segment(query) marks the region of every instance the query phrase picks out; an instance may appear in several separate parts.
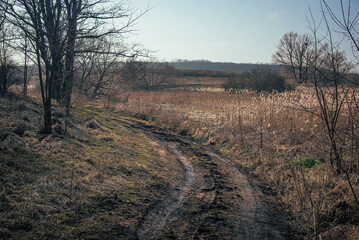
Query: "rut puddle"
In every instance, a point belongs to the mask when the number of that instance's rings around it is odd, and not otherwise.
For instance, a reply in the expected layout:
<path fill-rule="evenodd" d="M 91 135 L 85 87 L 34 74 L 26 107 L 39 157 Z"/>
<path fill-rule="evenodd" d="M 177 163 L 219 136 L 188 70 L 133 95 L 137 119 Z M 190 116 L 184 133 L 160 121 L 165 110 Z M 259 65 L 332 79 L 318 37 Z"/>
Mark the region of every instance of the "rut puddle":
<path fill-rule="evenodd" d="M 186 176 L 184 184 L 181 186 L 177 186 L 173 192 L 169 196 L 169 197 L 149 211 L 145 219 L 140 226 L 137 231 L 137 235 L 138 239 L 142 240 L 151 239 L 157 239 L 161 234 L 162 230 L 165 226 L 172 213 L 183 206 L 183 205 L 187 200 L 189 196 L 192 186 L 195 182 L 195 175 L 193 167 L 186 157 L 179 151 L 173 143 L 165 143 L 171 153 L 175 155 L 177 159 L 182 165 L 185 171 L 185 176 Z"/>

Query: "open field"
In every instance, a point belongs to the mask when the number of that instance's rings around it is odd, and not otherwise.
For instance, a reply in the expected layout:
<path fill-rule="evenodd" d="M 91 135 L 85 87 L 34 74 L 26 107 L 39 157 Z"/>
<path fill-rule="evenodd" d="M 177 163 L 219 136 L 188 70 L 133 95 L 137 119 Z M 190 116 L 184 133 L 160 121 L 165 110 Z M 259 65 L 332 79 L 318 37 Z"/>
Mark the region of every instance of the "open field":
<path fill-rule="evenodd" d="M 315 236 L 325 239 L 355 239 L 359 234 L 358 224 L 359 212 L 350 185 L 351 183 L 355 193 L 359 193 L 358 161 L 359 153 L 357 117 L 353 117 L 353 113 L 357 114 L 357 96 L 353 95 L 354 105 L 345 103 L 339 119 L 338 130 L 341 135 L 344 165 L 348 169 L 350 184 L 345 174 L 335 174 L 335 164 L 332 164 L 333 158 L 314 89 L 307 87 L 299 87 L 296 91 L 280 93 L 264 93 L 260 94 L 246 90 L 233 94 L 225 93 L 220 86 L 226 80 L 217 76 L 182 76 L 173 81 L 172 90 L 131 92 L 127 102 L 125 97 L 114 97 L 123 101 L 102 100 L 92 103 L 110 111 L 115 110 L 141 119 L 145 122 L 195 140 L 205 147 L 220 153 L 233 165 L 243 169 L 258 181 L 264 192 L 275 194 L 276 201 L 287 214 L 286 221 L 297 234 L 309 239 Z M 94 114 L 92 108 L 84 107 L 89 101 L 80 96 L 75 96 L 74 110 L 81 120 L 75 124 L 84 126 L 94 115 L 100 123 L 114 120 L 108 120 L 109 115 Z M 145 216 L 133 216 L 132 234 L 134 234 Z M 162 200 L 166 201 L 166 196 L 171 192 L 171 186 L 161 191 Z M 17 123 L 13 126 L 10 120 L 4 119 L 5 128 L 17 129 Z M 9 108 L 14 112 L 13 119 L 22 111 L 22 106 Z M 177 177 L 183 181 L 184 177 L 174 175 L 172 179 L 172 187 L 179 183 Z M 89 129 L 85 128 L 86 131 L 70 133 L 88 136 Z M 89 152 L 85 156 L 95 154 L 88 145 L 83 152 Z M 177 155 L 168 150 L 169 146 L 161 146 L 170 155 Z M 38 107 L 36 118 L 40 118 L 41 107 Z M 142 148 L 136 149 L 135 145 L 132 149 L 142 153 Z M 175 209 L 171 215 L 176 213 L 179 209 L 170 207 L 169 209 Z M 130 141 L 136 142 L 139 135 Z M 126 136 L 121 143 L 126 145 Z M 177 236 L 182 232 L 170 233 Z M 138 161 L 136 154 L 132 161 Z M 146 143 L 146 138 L 138 141 Z M 115 143 L 111 148 L 119 148 Z M 122 160 L 113 164 L 123 164 Z M 177 162 L 177 169 L 182 163 Z M 114 152 L 122 152 L 120 148 Z M 80 110 L 86 109 L 86 114 Z M 8 144 L 9 138 L 3 144 Z M 163 228 L 168 229 L 170 224 Z M 161 171 L 166 171 L 164 166 Z"/>
<path fill-rule="evenodd" d="M 54 137 L 46 138 L 36 133 L 41 113 L 41 106 L 32 100 L 26 103 L 17 97 L 3 102 L 2 121 L 2 140 L 4 161 L 3 176 L 18 175 L 17 179 L 24 174 L 30 176 L 30 184 L 20 183 L 17 195 L 28 194 L 24 189 L 36 189 L 39 183 L 36 179 L 47 179 L 51 182 L 62 182 L 60 190 L 55 187 L 48 194 L 53 197 L 60 192 L 63 202 L 60 209 L 53 213 L 40 210 L 50 216 L 40 225 L 31 217 L 24 220 L 34 237 L 47 226 L 72 238 L 94 235 L 105 232 L 103 224 L 95 231 L 91 233 L 90 228 L 97 224 L 97 214 L 107 215 L 114 210 L 95 210 L 89 216 L 76 210 L 81 202 L 86 202 L 91 209 L 96 202 L 91 197 L 93 192 L 104 191 L 102 199 L 106 199 L 115 191 L 116 200 L 123 191 L 123 199 L 117 204 L 133 212 L 120 218 L 109 217 L 108 222 L 118 221 L 119 225 L 109 227 L 109 239 L 119 235 L 128 236 L 157 236 L 178 237 L 191 228 L 187 236 L 194 236 L 197 229 L 202 234 L 210 234 L 207 228 L 214 229 L 219 226 L 206 225 L 205 218 L 212 215 L 210 211 L 195 218 L 204 225 L 193 227 L 192 212 L 202 211 L 205 205 L 216 203 L 215 208 L 232 203 L 218 204 L 207 190 L 206 175 L 210 176 L 214 171 L 197 162 L 198 158 L 203 162 L 214 161 L 212 157 L 206 159 L 207 153 L 177 145 L 195 168 L 197 176 L 203 176 L 198 188 L 190 193 L 185 188 L 177 193 L 172 191 L 188 181 L 178 153 L 159 140 L 132 128 L 137 121 L 176 133 L 195 142 L 206 148 L 217 152 L 228 160 L 228 165 L 243 170 L 251 176 L 251 182 L 257 182 L 265 196 L 274 195 L 277 207 L 273 208 L 280 213 L 286 212 L 286 217 L 276 217 L 290 226 L 295 235 L 309 239 L 317 236 L 323 239 L 356 239 L 359 234 L 358 222 L 359 211 L 345 174 L 335 174 L 331 151 L 314 90 L 309 87 L 300 87 L 291 92 L 260 94 L 246 90 L 233 94 L 225 93 L 219 86 L 225 81 L 219 77 L 182 77 L 174 81 L 173 90 L 131 92 L 127 101 L 118 102 L 106 101 L 92 102 L 101 109 L 90 107 L 88 100 L 75 96 L 73 127 L 68 129 L 70 138 Z M 345 103 L 338 125 L 338 131 L 347 133 L 342 149 L 344 164 L 348 169 L 350 182 L 355 192 L 359 193 L 358 161 L 359 151 L 357 139 L 359 135 L 357 122 L 350 105 Z M 32 206 L 34 200 L 17 198 L 9 186 L 16 185 L 11 182 L 2 188 L 4 198 L 11 202 L 4 205 L 4 210 L 20 203 Z M 16 211 L 6 213 L 3 224 L 11 228 L 2 228 L 4 236 L 22 236 L 15 227 Z M 24 159 L 40 159 L 33 165 L 40 169 L 48 163 L 47 158 L 53 164 L 39 172 L 31 167 L 23 171 L 11 163 L 20 156 Z M 149 231 L 152 220 L 141 212 L 160 208 L 173 217 L 154 216 L 154 221 L 162 222 L 158 231 Z M 76 216 L 76 226 L 64 226 L 55 216 L 62 214 Z M 55 108 L 54 133 L 62 120 L 55 116 L 63 110 Z M 182 230 L 172 231 L 177 221 L 184 221 L 187 225 Z M 45 205 L 55 204 L 47 196 L 39 194 L 37 200 L 44 199 Z M 235 219 L 226 214 L 227 227 L 233 226 Z M 136 195 L 139 204 L 145 201 L 145 205 L 127 204 Z M 219 167 L 218 159 L 214 162 L 218 167 L 216 171 L 223 173 L 227 170 Z M 174 202 L 178 193 L 186 202 Z M 215 193 L 221 193 L 223 185 L 218 185 Z M 191 194 L 197 191 L 200 197 L 200 201 Z M 269 207 L 264 207 L 257 211 L 267 212 Z M 143 170 L 150 162 L 151 170 Z M 51 231 L 46 233 L 54 236 L 61 237 Z M 122 114 L 128 114 L 136 118 L 128 118 Z M 181 207 L 189 202 L 191 207 Z M 158 154 L 164 158 L 158 162 Z M 123 179 L 117 180 L 119 172 Z M 110 179 L 104 182 L 101 176 Z M 251 230 L 249 234 L 261 232 Z M 93 123 L 95 128 L 87 127 Z M 222 234 L 229 234 L 224 229 Z M 128 167 L 131 173 L 127 176 Z M 9 182 L 6 176 L 3 181 Z M 353 95 L 351 99 L 359 99 Z M 133 122 L 128 126 L 129 119 Z M 118 167 L 125 170 L 117 171 Z M 34 143 L 34 148 L 28 147 Z M 220 181 L 213 176 L 214 181 Z M 32 207 L 28 214 L 32 214 Z M 234 205 L 237 209 L 242 207 Z"/>

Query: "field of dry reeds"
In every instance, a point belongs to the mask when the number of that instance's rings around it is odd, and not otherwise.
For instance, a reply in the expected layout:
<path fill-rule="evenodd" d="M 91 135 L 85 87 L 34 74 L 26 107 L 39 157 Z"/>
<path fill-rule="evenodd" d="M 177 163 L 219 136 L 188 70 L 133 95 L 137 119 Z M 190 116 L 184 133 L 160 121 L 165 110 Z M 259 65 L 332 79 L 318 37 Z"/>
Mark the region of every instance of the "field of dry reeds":
<path fill-rule="evenodd" d="M 296 91 L 282 93 L 260 94 L 248 91 L 232 94 L 215 91 L 181 91 L 139 92 L 131 93 L 126 103 L 116 105 L 117 110 L 125 110 L 147 118 L 159 125 L 185 135 L 190 135 L 204 144 L 209 145 L 229 158 L 265 183 L 276 194 L 279 201 L 292 217 L 291 224 L 308 239 L 315 237 L 323 239 L 356 239 L 359 235 L 359 211 L 353 192 L 359 194 L 359 172 L 358 163 L 359 152 L 357 138 L 359 132 L 357 122 L 352 121 L 353 117 L 348 105 L 343 106 L 337 128 L 339 133 L 347 132 L 339 137 L 343 143 L 342 158 L 347 169 L 348 175 L 335 173 L 330 146 L 314 89 L 307 87 L 299 87 Z"/>

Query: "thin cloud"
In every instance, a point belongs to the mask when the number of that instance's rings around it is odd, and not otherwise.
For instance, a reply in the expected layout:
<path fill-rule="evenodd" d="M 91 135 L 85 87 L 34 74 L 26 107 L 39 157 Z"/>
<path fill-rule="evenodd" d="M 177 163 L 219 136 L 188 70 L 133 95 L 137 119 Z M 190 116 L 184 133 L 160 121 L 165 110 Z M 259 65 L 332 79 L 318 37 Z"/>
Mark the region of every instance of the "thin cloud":
<path fill-rule="evenodd" d="M 242 46 L 238 43 L 228 42 L 202 42 L 200 43 L 196 43 L 195 46 L 201 48 L 237 48 Z"/>
<path fill-rule="evenodd" d="M 266 18 L 267 20 L 274 21 L 280 21 L 284 20 L 285 10 L 280 10 L 278 11 L 272 12 L 267 15 Z"/>

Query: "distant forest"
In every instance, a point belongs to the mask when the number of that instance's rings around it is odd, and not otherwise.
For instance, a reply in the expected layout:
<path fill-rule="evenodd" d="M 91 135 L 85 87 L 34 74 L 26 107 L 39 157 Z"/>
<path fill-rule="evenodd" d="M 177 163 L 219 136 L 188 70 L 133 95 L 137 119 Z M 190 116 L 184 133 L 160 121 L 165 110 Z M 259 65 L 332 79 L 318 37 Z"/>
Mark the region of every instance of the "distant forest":
<path fill-rule="evenodd" d="M 184 70 L 202 70 L 223 71 L 246 72 L 254 70 L 270 70 L 278 72 L 284 72 L 285 70 L 283 66 L 271 64 L 262 64 L 242 63 L 220 62 L 213 62 L 205 60 L 197 60 L 193 61 L 185 60 L 177 60 L 179 61 L 169 62 L 170 65 L 177 69 Z"/>

